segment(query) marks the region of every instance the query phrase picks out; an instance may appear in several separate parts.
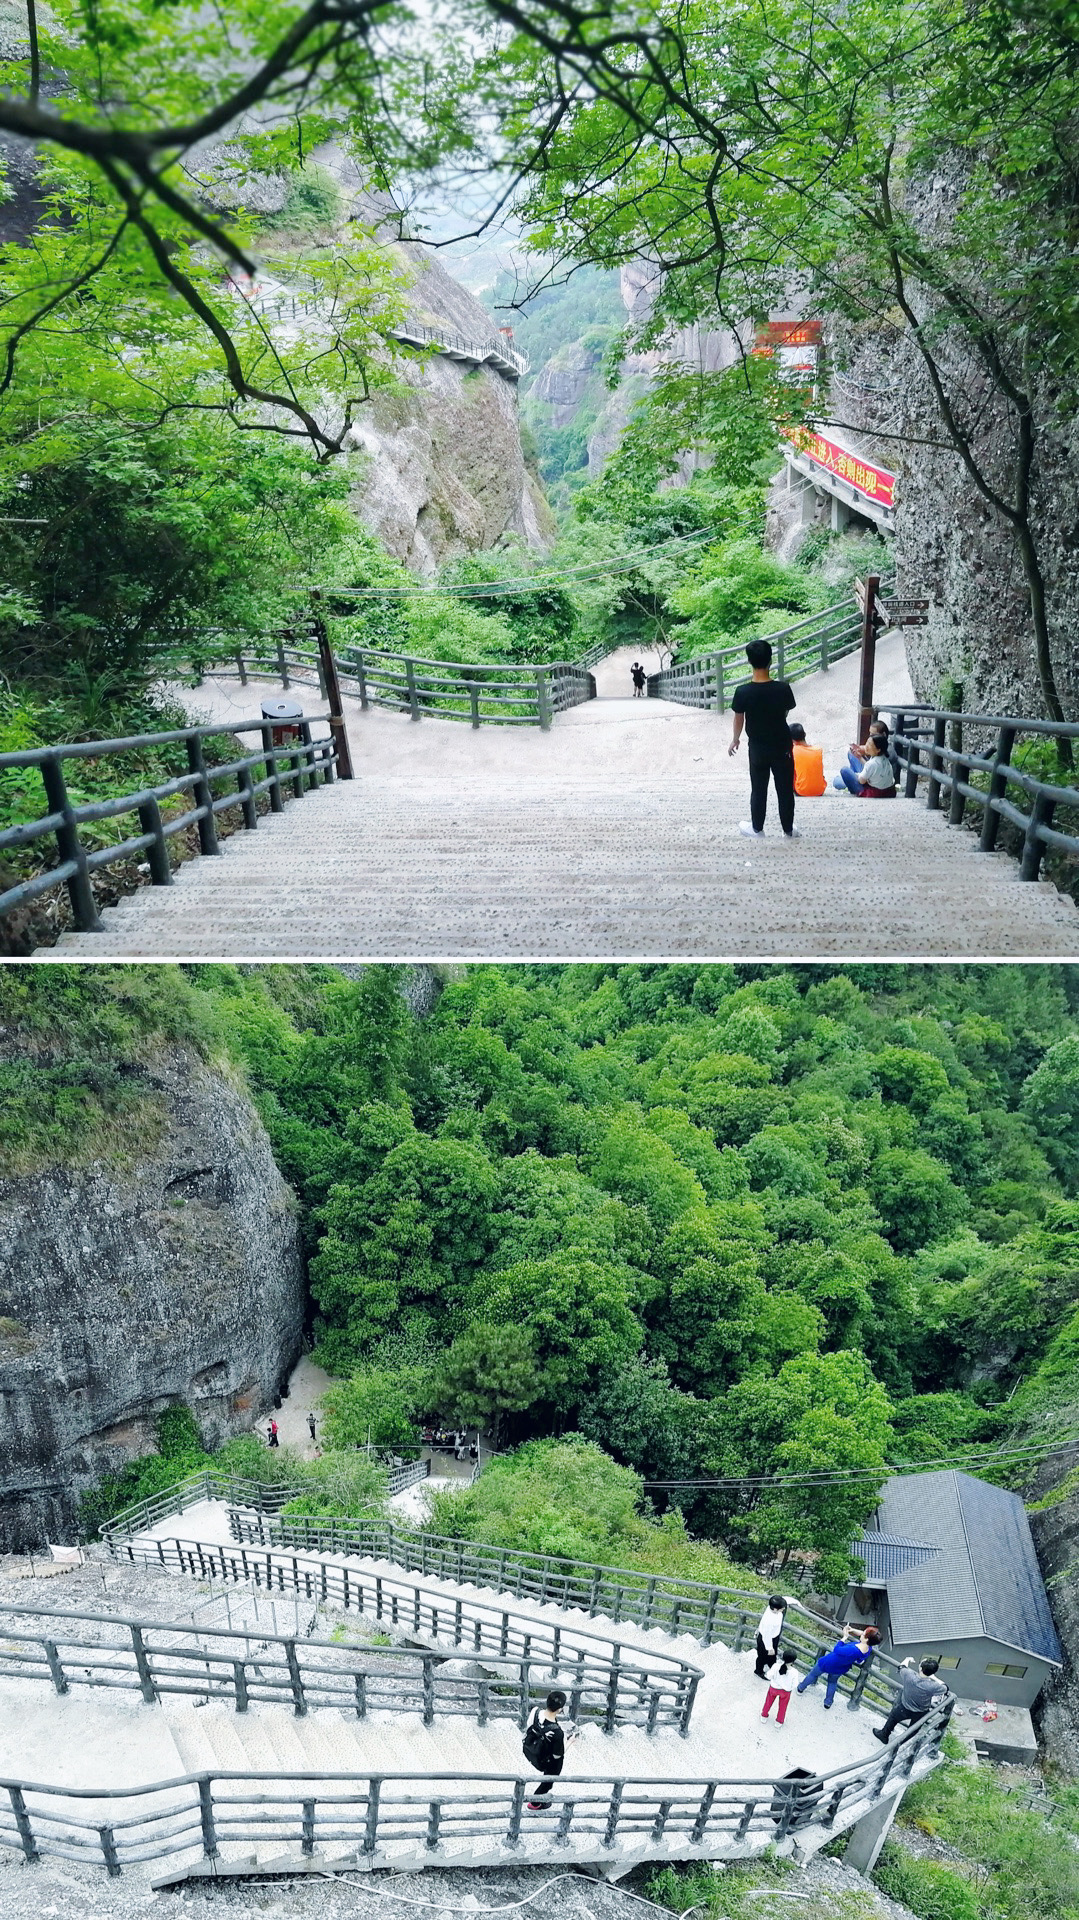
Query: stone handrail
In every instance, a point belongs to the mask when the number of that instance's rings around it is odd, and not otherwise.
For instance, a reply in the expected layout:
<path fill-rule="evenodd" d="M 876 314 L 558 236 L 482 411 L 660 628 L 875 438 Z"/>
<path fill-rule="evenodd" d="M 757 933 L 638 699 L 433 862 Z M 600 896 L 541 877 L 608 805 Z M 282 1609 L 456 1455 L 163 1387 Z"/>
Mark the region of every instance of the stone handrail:
<path fill-rule="evenodd" d="M 510 1651 L 496 1650 L 482 1635 L 482 1674 L 441 1673 L 444 1656 L 407 1646 L 352 1649 L 256 1630 L 212 1628 L 146 1618 L 0 1604 L 4 1624 L 0 1650 L 0 1675 L 7 1679 L 50 1681 L 59 1696 L 81 1685 L 140 1692 L 149 1705 L 170 1694 L 225 1701 L 243 1714 L 252 1703 L 290 1706 L 298 1717 L 315 1708 L 336 1708 L 362 1719 L 372 1710 L 420 1714 L 426 1727 L 438 1717 L 466 1716 L 483 1728 L 491 1719 L 508 1718 L 523 1728 L 532 1709 L 546 1699 L 551 1677 L 533 1671 L 551 1648 L 526 1645 L 530 1636 L 509 1632 Z M 566 1672 L 580 1720 L 602 1722 L 606 1730 L 633 1725 L 649 1733 L 669 1722 L 670 1701 L 652 1684 L 650 1669 L 623 1658 L 614 1672 L 607 1645 L 598 1641 L 593 1649 L 576 1649 Z M 381 1590 L 373 1618 L 384 1623 L 401 1611 Z M 409 1612 L 410 1631 L 432 1625 L 430 1607 Z M 256 1570 L 259 1585 L 268 1584 L 264 1565 Z M 40 1622 L 40 1632 L 15 1623 Z M 220 1569 L 208 1561 L 211 1578 Z"/>
<path fill-rule="evenodd" d="M 160 1519 L 209 1499 L 223 1500 L 229 1507 L 230 1530 L 236 1543 L 385 1561 L 422 1576 L 490 1588 L 535 1603 L 578 1609 L 590 1616 L 694 1637 L 703 1647 L 719 1642 L 738 1652 L 751 1643 L 765 1595 L 691 1580 L 441 1537 L 364 1519 L 284 1516 L 278 1510 L 297 1490 L 267 1489 L 210 1470 L 193 1476 L 150 1501 L 125 1510 L 101 1529 L 113 1557 L 123 1557 L 132 1538 Z M 840 1688 L 853 1709 L 865 1702 L 888 1711 L 895 1700 L 897 1663 L 878 1649 L 871 1660 L 841 1679 Z M 802 1654 L 814 1657 L 836 1626 L 795 1602 L 789 1613 L 785 1638 Z"/>
<path fill-rule="evenodd" d="M 962 825 L 968 803 L 981 809 L 980 851 L 995 851 L 1002 821 L 1021 834 L 1020 880 L 1038 881 L 1045 852 L 1052 850 L 1073 857 L 1079 853 L 1079 833 L 1061 832 L 1053 823 L 1058 808 L 1067 808 L 1079 824 L 1079 788 L 1045 781 L 1012 764 L 1012 756 L 1019 734 L 1052 742 L 1079 742 L 1079 722 L 1064 723 L 1010 716 L 997 716 L 909 705 L 882 709 L 895 717 L 892 741 L 905 773 L 905 796 L 915 798 L 920 779 L 926 782 L 926 809 L 941 810 L 942 797 L 947 795 L 949 825 Z M 970 729 L 977 733 L 979 744 L 970 744 Z"/>
<path fill-rule="evenodd" d="M 815 670 L 827 671 L 832 664 L 859 648 L 862 631 L 862 615 L 851 601 L 841 601 L 782 630 L 765 635 L 774 648 L 776 678 L 796 678 Z M 647 695 L 722 713 L 733 687 L 747 677 L 745 643 L 738 643 L 672 666 L 648 677 Z"/>
<path fill-rule="evenodd" d="M 469 722 L 474 729 L 490 724 L 537 726 L 548 731 L 555 714 L 596 697 L 595 677 L 578 662 L 555 662 L 530 666 L 428 660 L 418 656 L 347 646 L 334 654 L 342 692 L 358 700 L 362 710 L 378 705 L 418 720 L 425 716 Z M 261 645 L 248 643 L 226 657 L 244 686 L 252 676 L 279 679 L 285 688 L 295 683 L 317 685 L 325 699 L 326 691 L 319 649 L 314 644 L 277 634 Z"/>
<path fill-rule="evenodd" d="M 272 812 L 283 811 L 288 788 L 297 799 L 311 787 L 334 780 L 338 749 L 331 738 L 313 738 L 311 718 L 296 722 L 291 743 L 275 738 L 273 725 L 262 718 L 116 739 L 70 743 L 0 754 L 0 771 L 36 772 L 41 778 L 45 811 L 35 819 L 0 831 L 0 857 L 52 839 L 57 863 L 0 893 L 0 922 L 58 885 L 67 888 L 74 927 L 83 933 L 103 930 L 90 878 L 97 870 L 145 854 L 151 885 L 170 885 L 173 879 L 168 840 L 195 827 L 201 855 L 220 854 L 216 822 L 221 813 L 239 806 L 245 830 L 258 827 L 258 796 L 267 793 Z M 66 765 L 158 750 L 171 746 L 184 747 L 188 770 L 171 779 L 96 803 L 72 804 L 65 775 Z M 223 764 L 206 764 L 204 749 L 208 740 L 247 733 L 259 735 L 261 747 Z M 88 849 L 80 829 L 135 814 L 139 829 L 116 844 Z M 176 801 L 182 808 L 176 815 L 163 810 Z"/>
<path fill-rule="evenodd" d="M 467 1777 L 413 1773 L 332 1774 L 302 1771 L 279 1776 L 216 1769 L 144 1786 L 125 1788 L 71 1788 L 0 1778 L 0 1843 L 32 1862 L 49 1855 L 105 1866 L 114 1877 L 128 1864 L 174 1861 L 173 1880 L 224 1869 L 237 1857 L 249 1863 L 251 1845 L 272 1845 L 276 1872 L 322 1864 L 333 1868 L 459 1864 L 469 1843 L 482 1862 L 559 1858 L 556 1849 L 573 1848 L 575 1858 L 622 1864 L 635 1859 L 754 1856 L 772 1847 L 782 1853 L 824 1843 L 936 1766 L 951 1709 L 949 1702 L 870 1759 L 818 1775 L 779 1779 L 641 1779 L 578 1775 L 561 1782 L 547 1810 L 524 1817 L 530 1777 L 472 1773 Z"/>
<path fill-rule="evenodd" d="M 134 1538 L 116 1544 L 113 1555 L 139 1565 L 153 1565 L 203 1581 L 246 1582 L 272 1593 L 288 1594 L 355 1612 L 376 1623 L 485 1660 L 490 1653 L 543 1669 L 547 1687 L 557 1674 L 571 1700 L 571 1718 L 596 1719 L 610 1732 L 619 1724 L 637 1725 L 649 1732 L 665 1726 L 687 1735 L 701 1670 L 674 1653 L 621 1644 L 571 1624 L 556 1624 L 470 1597 L 455 1599 L 438 1590 L 370 1568 L 307 1556 L 289 1549 L 262 1549 L 179 1538 Z"/>

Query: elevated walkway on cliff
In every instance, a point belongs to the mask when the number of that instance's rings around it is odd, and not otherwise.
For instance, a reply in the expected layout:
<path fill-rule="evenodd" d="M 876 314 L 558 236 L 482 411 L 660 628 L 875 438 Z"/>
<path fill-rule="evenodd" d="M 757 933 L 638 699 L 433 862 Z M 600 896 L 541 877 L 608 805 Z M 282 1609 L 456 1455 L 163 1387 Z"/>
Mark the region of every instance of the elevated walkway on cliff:
<path fill-rule="evenodd" d="M 220 858 L 189 861 L 170 887 L 144 888 L 105 913 L 103 932 L 63 936 L 55 950 L 63 958 L 513 958 L 1010 958 L 1079 955 L 1079 914 L 1050 883 L 1020 884 L 1018 866 L 1003 853 L 979 853 L 977 840 L 913 799 L 869 806 L 835 791 L 798 805 L 798 841 L 779 837 L 773 810 L 766 839 L 748 842 L 737 830 L 749 807 L 746 756 L 729 759 L 730 718 L 664 701 L 631 698 L 631 649 L 596 663 L 597 697 L 555 716 L 551 730 L 466 726 L 343 701 L 356 778 L 318 790 L 223 845 Z M 857 660 L 853 656 L 797 681 L 798 715 L 833 773 L 845 755 L 857 707 Z M 253 688 L 224 677 L 184 696 L 193 710 L 222 722 L 249 712 Z M 876 697 L 882 707 L 911 698 L 901 638 L 893 634 L 879 644 Z M 324 710 L 316 688 L 292 687 L 308 713 Z"/>
<path fill-rule="evenodd" d="M 312 1637 L 275 1640 L 256 1624 L 235 1633 L 77 1615 L 8 1616 L 0 1663 L 0 1845 L 152 1873 L 158 1885 L 192 1876 L 384 1867 L 589 1864 L 617 1874 L 646 1859 L 750 1859 L 770 1848 L 805 1858 L 845 1831 L 885 1826 L 904 1787 L 937 1765 L 946 1711 L 883 1750 L 870 1733 L 892 1696 L 891 1662 L 875 1663 L 825 1712 L 819 1691 L 794 1701 L 784 1726 L 760 1718 L 764 1693 L 748 1646 L 760 1598 L 702 1589 L 707 1626 L 690 1635 L 499 1589 L 473 1580 L 417 1574 L 399 1561 L 357 1552 L 294 1548 L 266 1536 L 259 1516 L 197 1498 L 182 1511 L 113 1535 L 113 1605 L 122 1612 L 123 1570 L 151 1569 L 190 1595 L 194 1578 L 203 1590 L 301 1596 L 312 1606 Z M 521 1730 L 531 1706 L 555 1683 L 566 1690 L 581 1730 L 547 1807 L 529 1809 L 536 1782 L 521 1754 Z M 793 1610 L 803 1668 L 827 1631 Z"/>

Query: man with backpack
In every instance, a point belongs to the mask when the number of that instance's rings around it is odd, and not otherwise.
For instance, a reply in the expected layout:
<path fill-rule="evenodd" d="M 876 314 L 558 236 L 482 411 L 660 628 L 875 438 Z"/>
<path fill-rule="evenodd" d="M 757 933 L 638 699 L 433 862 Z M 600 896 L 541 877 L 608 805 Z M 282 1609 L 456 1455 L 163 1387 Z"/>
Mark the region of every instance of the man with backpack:
<path fill-rule="evenodd" d="M 575 1738 L 576 1730 L 571 1723 L 559 1724 L 559 1716 L 566 1704 L 566 1694 L 559 1689 L 548 1693 L 546 1706 L 534 1709 L 526 1728 L 523 1743 L 524 1757 L 544 1776 L 535 1790 L 535 1797 L 527 1802 L 528 1811 L 542 1811 L 551 1805 L 550 1796 L 554 1781 L 563 1769 L 566 1739 Z"/>

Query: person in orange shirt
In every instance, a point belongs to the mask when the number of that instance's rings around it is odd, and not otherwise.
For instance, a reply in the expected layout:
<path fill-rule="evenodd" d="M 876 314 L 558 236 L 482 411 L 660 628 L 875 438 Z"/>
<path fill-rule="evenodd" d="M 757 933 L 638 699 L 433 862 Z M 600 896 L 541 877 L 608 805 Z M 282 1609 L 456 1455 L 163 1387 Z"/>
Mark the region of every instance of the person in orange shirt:
<path fill-rule="evenodd" d="M 820 797 L 827 791 L 827 783 L 823 767 L 823 750 L 807 743 L 804 727 L 799 723 L 790 723 L 795 769 L 795 792 L 798 797 Z"/>

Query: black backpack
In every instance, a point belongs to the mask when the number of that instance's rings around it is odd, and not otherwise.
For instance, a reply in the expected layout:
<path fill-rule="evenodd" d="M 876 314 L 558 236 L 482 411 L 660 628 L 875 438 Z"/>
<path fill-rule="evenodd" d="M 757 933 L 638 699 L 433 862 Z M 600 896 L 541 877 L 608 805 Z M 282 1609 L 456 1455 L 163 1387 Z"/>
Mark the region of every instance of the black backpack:
<path fill-rule="evenodd" d="M 550 1737 L 561 1729 L 541 1724 L 539 1718 L 540 1709 L 536 1708 L 526 1728 L 523 1741 L 523 1754 L 530 1764 L 538 1768 L 546 1767 L 548 1760 L 557 1757 L 552 1750 L 556 1744 Z"/>

